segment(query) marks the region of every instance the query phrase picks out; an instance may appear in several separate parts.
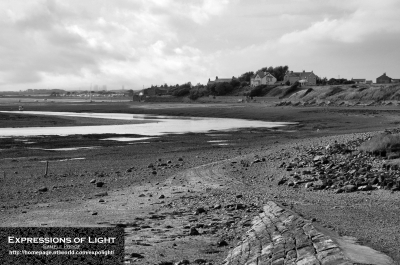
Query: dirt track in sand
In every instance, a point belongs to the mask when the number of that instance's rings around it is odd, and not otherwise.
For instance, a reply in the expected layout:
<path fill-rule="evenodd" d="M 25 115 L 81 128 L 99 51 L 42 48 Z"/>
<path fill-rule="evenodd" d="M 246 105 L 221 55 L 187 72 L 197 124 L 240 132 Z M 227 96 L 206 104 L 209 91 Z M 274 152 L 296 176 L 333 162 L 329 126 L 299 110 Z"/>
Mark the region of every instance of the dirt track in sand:
<path fill-rule="evenodd" d="M 216 133 L 214 137 L 206 134 L 169 136 L 154 140 L 140 148 L 119 143 L 110 143 L 98 149 L 63 152 L 29 150 L 22 144 L 13 144 L 1 153 L 2 168 L 7 171 L 5 186 L 12 192 L 1 199 L 2 211 L 1 220 L 5 225 L 40 224 L 54 225 L 61 221 L 65 225 L 107 225 L 118 222 L 136 224 L 127 227 L 127 253 L 142 252 L 145 259 L 138 260 L 137 264 L 152 264 L 156 262 L 177 260 L 186 258 L 192 261 L 199 258 L 214 261 L 222 260 L 231 246 L 235 245 L 239 235 L 247 229 L 246 223 L 255 215 L 266 200 L 273 200 L 287 205 L 306 218 L 316 218 L 319 224 L 335 230 L 342 235 L 349 235 L 361 239 L 364 243 L 388 254 L 400 262 L 398 230 L 398 204 L 398 193 L 391 194 L 384 191 L 377 191 L 369 195 L 362 193 L 337 195 L 329 192 L 307 192 L 301 189 L 296 191 L 275 184 L 285 172 L 278 168 L 279 160 L 269 160 L 246 169 L 238 166 L 232 167 L 230 162 L 253 159 L 255 155 L 262 157 L 277 156 L 290 150 L 296 155 L 298 145 L 325 144 L 333 139 L 315 137 L 359 131 L 379 130 L 397 125 L 396 109 L 385 110 L 371 109 L 351 109 L 347 110 L 318 108 L 276 108 L 254 105 L 236 108 L 214 106 L 209 108 L 179 108 L 164 110 L 139 109 L 129 104 L 129 109 L 119 109 L 115 106 L 106 105 L 101 108 L 103 112 L 124 111 L 155 114 L 234 117 L 252 117 L 266 120 L 301 121 L 301 127 L 294 128 L 296 133 L 255 130 L 243 130 L 236 133 L 228 133 L 231 146 L 214 146 L 206 141 L 212 139 L 226 139 L 226 133 Z M 84 156 L 85 160 L 71 160 L 66 163 L 52 163 L 51 178 L 43 178 L 43 164 L 41 160 L 73 158 Z M 169 159 L 175 167 L 159 167 L 155 176 L 148 167 L 149 163 L 158 164 L 166 163 Z M 96 139 L 70 139 L 69 145 L 97 144 Z M 105 188 L 98 188 L 88 182 L 93 178 L 106 182 Z M 247 205 L 246 209 L 231 210 L 228 205 L 237 203 Z M 188 236 L 190 227 L 197 227 L 202 236 Z M 65 144 L 65 139 L 56 139 L 49 144 L 54 147 Z M 77 106 L 58 106 L 56 110 L 73 111 Z M 199 206 L 206 208 L 207 214 L 193 214 Z M 228 241 L 229 247 L 218 247 L 217 243 L 222 239 Z M 108 196 L 100 198 L 93 196 L 100 191 L 108 191 Z M 45 185 L 51 188 L 49 192 L 41 193 L 36 190 Z M 100 107 L 84 106 L 84 111 L 99 111 Z M 221 209 L 213 209 L 217 204 L 221 204 Z M 166 199 L 158 199 L 162 192 Z M 45 144 L 39 140 L 38 145 Z"/>

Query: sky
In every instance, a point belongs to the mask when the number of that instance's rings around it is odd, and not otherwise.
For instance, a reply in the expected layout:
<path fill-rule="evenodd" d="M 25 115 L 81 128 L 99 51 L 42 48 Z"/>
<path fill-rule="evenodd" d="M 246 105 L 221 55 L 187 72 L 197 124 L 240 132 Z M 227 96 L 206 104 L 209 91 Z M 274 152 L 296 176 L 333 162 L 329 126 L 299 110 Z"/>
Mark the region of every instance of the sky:
<path fill-rule="evenodd" d="M 320 77 L 335 78 L 364 78 L 374 80 L 384 73 L 393 78 L 400 78 L 400 0 L 194 0 L 14 0 L 0 2 L 0 91 L 34 89 L 89 89 L 91 85 L 105 86 L 109 89 L 129 89 L 138 90 L 154 85 L 172 85 L 190 82 L 194 84 L 206 84 L 209 78 L 228 78 L 269 66 L 288 65 L 291 71 L 312 71 Z"/>

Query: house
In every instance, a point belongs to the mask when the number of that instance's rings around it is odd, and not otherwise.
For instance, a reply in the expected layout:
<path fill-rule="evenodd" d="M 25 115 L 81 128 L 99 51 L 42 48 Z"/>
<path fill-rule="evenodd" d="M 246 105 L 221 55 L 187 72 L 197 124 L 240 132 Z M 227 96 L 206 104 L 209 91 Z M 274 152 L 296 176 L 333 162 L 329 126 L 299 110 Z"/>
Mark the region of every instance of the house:
<path fill-rule="evenodd" d="M 392 83 L 400 83 L 400 79 L 397 79 L 393 78 L 392 81 Z"/>
<path fill-rule="evenodd" d="M 217 75 L 215 81 L 211 81 L 210 79 L 208 80 L 207 85 L 210 85 L 218 83 L 228 82 L 228 83 L 232 81 L 233 79 L 237 79 L 233 76 L 232 78 L 218 78 L 218 77 Z"/>
<path fill-rule="evenodd" d="M 309 72 L 305 72 L 303 69 L 303 72 L 299 72 L 287 71 L 284 77 L 283 83 L 289 82 L 291 84 L 296 83 L 294 82 L 303 80 L 304 85 L 316 85 L 317 80 L 317 76 L 312 72 L 314 71 Z"/>
<path fill-rule="evenodd" d="M 385 72 L 384 74 L 377 78 L 376 79 L 376 83 L 379 84 L 390 83 L 392 82 L 392 78 L 388 77 Z"/>
<path fill-rule="evenodd" d="M 356 84 L 366 84 L 366 79 L 353 79 L 352 77 L 351 81 L 352 81 Z"/>
<path fill-rule="evenodd" d="M 372 84 L 372 80 L 366 80 L 366 84 Z"/>
<path fill-rule="evenodd" d="M 265 85 L 270 85 L 275 84 L 275 83 L 277 80 L 273 75 L 268 72 L 258 71 L 255 75 L 251 77 L 250 81 L 250 85 L 252 86 Z"/>

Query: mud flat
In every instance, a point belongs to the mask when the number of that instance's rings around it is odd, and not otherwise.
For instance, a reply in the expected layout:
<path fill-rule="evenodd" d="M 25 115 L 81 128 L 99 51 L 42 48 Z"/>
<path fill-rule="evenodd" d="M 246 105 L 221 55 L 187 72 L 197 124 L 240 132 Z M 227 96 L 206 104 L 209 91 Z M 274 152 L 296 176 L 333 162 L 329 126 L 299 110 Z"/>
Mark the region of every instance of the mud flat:
<path fill-rule="evenodd" d="M 246 118 L 255 120 L 299 122 L 299 125 L 284 127 L 279 130 L 254 128 L 230 132 L 213 132 L 193 134 L 171 135 L 131 142 L 104 141 L 99 138 L 110 138 L 114 135 L 93 136 L 41 137 L 1 139 L 1 170 L 7 174 L 2 175 L 0 221 L 3 226 L 111 226 L 116 225 L 126 227 L 126 261 L 135 264 L 157 264 L 187 260 L 192 264 L 219 264 L 228 257 L 228 253 L 241 242 L 242 236 L 251 228 L 253 220 L 270 200 L 289 209 L 314 224 L 342 236 L 356 237 L 362 244 L 389 255 L 395 262 L 400 263 L 398 221 L 400 217 L 399 200 L 400 192 L 392 192 L 382 189 L 337 194 L 331 190 L 307 190 L 304 183 L 295 188 L 288 185 L 279 185 L 283 177 L 292 180 L 293 173 L 280 165 L 306 155 L 305 150 L 311 146 L 324 148 L 335 141 L 345 144 L 354 139 L 361 138 L 387 128 L 394 128 L 398 125 L 397 108 L 381 110 L 371 109 L 275 108 L 259 104 L 242 105 L 238 104 L 214 104 L 205 108 L 194 105 L 163 109 L 152 109 L 150 103 L 144 108 L 138 104 L 126 103 L 125 105 L 104 103 L 103 105 L 75 104 L 30 106 L 31 110 L 138 113 L 181 116 Z M 37 116 L 45 127 L 53 121 L 66 124 L 86 124 L 83 120 L 75 120 L 56 117 L 46 118 Z M 86 147 L 76 150 L 43 150 L 72 147 Z M 12 110 L 14 105 L 5 105 L 0 110 Z M 46 162 L 50 161 L 48 174 L 44 176 Z M 33 120 L 27 119 L 19 123 L 31 125 Z M 123 135 L 127 137 L 143 137 L 136 135 Z"/>

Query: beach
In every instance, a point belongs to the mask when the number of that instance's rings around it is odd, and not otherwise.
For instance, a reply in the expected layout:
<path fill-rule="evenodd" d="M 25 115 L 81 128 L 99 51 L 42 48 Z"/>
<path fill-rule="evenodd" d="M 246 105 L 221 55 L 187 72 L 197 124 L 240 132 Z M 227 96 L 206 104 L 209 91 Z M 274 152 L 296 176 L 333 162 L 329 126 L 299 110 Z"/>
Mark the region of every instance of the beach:
<path fill-rule="evenodd" d="M 142 114 L 193 117 L 232 118 L 276 122 L 289 122 L 293 124 L 275 128 L 244 128 L 236 130 L 212 131 L 199 133 L 167 134 L 138 141 L 105 141 L 100 139 L 116 137 L 112 134 L 102 135 L 35 136 L 1 139 L 1 219 L 2 226 L 124 226 L 126 233 L 126 261 L 139 264 L 150 264 L 187 259 L 193 262 L 199 258 L 218 265 L 249 227 L 247 224 L 267 201 L 274 201 L 291 209 L 307 219 L 315 219 L 318 224 L 339 234 L 357 238 L 364 244 L 389 255 L 395 262 L 400 262 L 398 221 L 400 214 L 399 203 L 400 193 L 383 190 L 337 194 L 331 190 L 310 190 L 301 185 L 296 189 L 279 183 L 283 178 L 292 179 L 294 173 L 281 166 L 307 154 L 307 148 L 323 148 L 336 142 L 346 144 L 357 139 L 366 139 L 387 129 L 396 129 L 399 123 L 397 107 L 275 107 L 270 102 L 239 103 L 211 102 L 193 104 L 132 102 L 57 103 L 24 104 L 25 110 L 36 111 Z M 13 113 L 0 113 L 1 127 L 30 127 L 118 125 L 127 122 L 118 120 L 32 115 Z M 0 111 L 15 111 L 18 103 L 0 105 Z M 140 138 L 146 135 L 124 134 L 119 136 Z"/>

